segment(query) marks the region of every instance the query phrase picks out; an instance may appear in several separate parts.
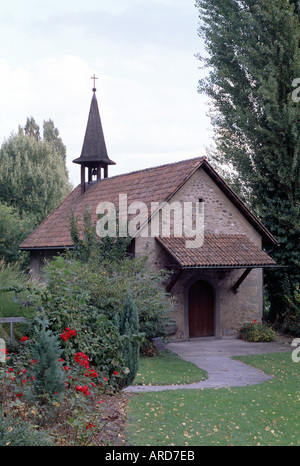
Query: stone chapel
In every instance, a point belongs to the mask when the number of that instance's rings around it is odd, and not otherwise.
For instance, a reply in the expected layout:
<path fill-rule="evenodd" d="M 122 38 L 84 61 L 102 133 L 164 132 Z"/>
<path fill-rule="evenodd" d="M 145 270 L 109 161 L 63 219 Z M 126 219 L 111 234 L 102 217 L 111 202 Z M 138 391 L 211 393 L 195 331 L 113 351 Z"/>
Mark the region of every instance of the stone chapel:
<path fill-rule="evenodd" d="M 91 210 L 93 221 L 97 224 L 99 203 L 107 202 L 120 208 L 120 193 L 131 208 L 137 201 L 147 208 L 148 214 L 131 239 L 131 251 L 135 255 L 147 253 L 150 265 L 159 269 L 166 268 L 172 272 L 165 289 L 176 298 L 176 307 L 172 317 L 176 323 L 176 328 L 172 337 L 177 340 L 211 336 L 218 338 L 225 336 L 235 336 L 244 322 L 249 322 L 255 319 L 261 322 L 263 310 L 263 270 L 268 267 L 276 267 L 276 263 L 269 255 L 278 244 L 272 235 L 239 198 L 204 157 L 195 158 L 115 176 L 108 177 L 108 168 L 115 163 L 108 156 L 96 95 L 94 87 L 81 155 L 73 162 L 80 165 L 81 182 L 53 212 L 20 245 L 21 250 L 30 251 L 32 276 L 40 276 L 43 261 L 73 247 L 69 229 L 70 209 L 79 218 L 88 204 Z M 203 215 L 203 242 L 197 247 L 186 248 L 186 238 L 175 231 L 174 216 L 170 211 L 170 234 L 162 234 L 162 206 L 175 206 L 194 205 L 194 209 L 201 207 Z M 157 205 L 157 211 L 152 207 Z"/>

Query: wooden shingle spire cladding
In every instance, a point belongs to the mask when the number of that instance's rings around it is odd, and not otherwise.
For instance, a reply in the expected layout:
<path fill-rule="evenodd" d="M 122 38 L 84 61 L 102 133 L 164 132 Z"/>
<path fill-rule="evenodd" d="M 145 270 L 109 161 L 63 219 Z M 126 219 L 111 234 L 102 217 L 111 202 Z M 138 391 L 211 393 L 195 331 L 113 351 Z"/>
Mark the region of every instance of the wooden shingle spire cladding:
<path fill-rule="evenodd" d="M 81 165 L 81 193 L 85 193 L 85 169 L 88 168 L 88 182 L 90 183 L 95 175 L 97 180 L 101 179 L 101 168 L 104 168 L 104 178 L 108 178 L 108 165 L 115 165 L 115 162 L 109 159 L 106 146 L 99 110 L 96 95 L 96 89 L 93 87 L 93 95 L 90 107 L 90 109 L 82 151 L 80 157 L 72 161 Z"/>

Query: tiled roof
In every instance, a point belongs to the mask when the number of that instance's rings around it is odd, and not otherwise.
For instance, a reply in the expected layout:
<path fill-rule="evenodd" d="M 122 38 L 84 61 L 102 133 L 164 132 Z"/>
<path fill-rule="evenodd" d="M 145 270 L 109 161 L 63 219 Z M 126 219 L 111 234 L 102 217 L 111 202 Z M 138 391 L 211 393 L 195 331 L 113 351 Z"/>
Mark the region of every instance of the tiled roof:
<path fill-rule="evenodd" d="M 217 173 L 204 157 L 192 159 L 142 170 L 99 180 L 90 184 L 86 184 L 86 191 L 82 195 L 80 184 L 73 191 L 39 226 L 20 246 L 21 249 L 32 249 L 61 248 L 73 246 L 69 229 L 69 221 L 71 209 L 73 209 L 75 215 L 82 221 L 82 214 L 87 204 L 91 209 L 92 221 L 96 223 L 96 209 L 98 204 L 103 201 L 112 202 L 117 208 L 120 194 L 127 194 L 128 205 L 135 201 L 146 203 L 149 213 L 151 209 L 151 202 L 168 202 L 179 189 L 195 172 L 201 166 L 233 203 L 262 237 L 263 243 L 272 247 L 278 243 L 271 234 L 249 210 L 238 197 Z"/>
<path fill-rule="evenodd" d="M 20 246 L 21 249 L 34 249 L 53 248 L 72 247 L 73 245 L 69 229 L 69 220 L 71 208 L 76 216 L 80 216 L 82 219 L 82 214 L 87 204 L 91 208 L 92 220 L 96 223 L 96 209 L 98 204 L 103 201 L 111 202 L 118 206 L 119 194 L 127 194 L 128 198 L 128 205 L 135 201 L 145 202 L 150 213 L 151 202 L 162 202 L 167 201 L 194 172 L 202 163 L 204 159 L 202 157 L 138 171 L 126 174 L 99 180 L 91 184 L 86 186 L 86 192 L 81 195 L 81 186 L 76 187 L 73 191 L 37 228 Z"/>
<path fill-rule="evenodd" d="M 167 237 L 158 237 L 157 240 L 180 266 L 184 268 L 203 267 L 245 267 L 272 266 L 276 265 L 275 261 L 259 247 L 254 244 L 249 238 L 244 235 L 215 235 L 205 235 L 203 246 L 196 248 L 187 249 L 185 245 L 185 238 Z"/>

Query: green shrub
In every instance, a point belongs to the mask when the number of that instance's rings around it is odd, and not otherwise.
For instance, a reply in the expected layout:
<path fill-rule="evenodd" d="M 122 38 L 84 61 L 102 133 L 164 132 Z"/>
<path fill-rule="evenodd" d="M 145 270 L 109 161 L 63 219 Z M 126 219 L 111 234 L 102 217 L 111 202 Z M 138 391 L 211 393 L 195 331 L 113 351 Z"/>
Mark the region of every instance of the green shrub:
<path fill-rule="evenodd" d="M 54 445 L 52 441 L 48 435 L 41 431 L 35 430 L 26 420 L 18 419 L 14 416 L 5 414 L 0 410 L 0 446 L 52 446 Z"/>
<path fill-rule="evenodd" d="M 174 309 L 174 301 L 166 291 L 162 285 L 169 275 L 167 271 L 153 271 L 147 264 L 147 257 L 133 258 L 128 252 L 130 244 L 130 237 L 124 238 L 111 238 L 107 236 L 100 240 L 96 233 L 96 229 L 92 222 L 90 210 L 87 206 L 83 214 L 83 227 L 79 228 L 79 219 L 75 218 L 74 214 L 71 210 L 70 221 L 70 230 L 75 249 L 68 256 L 80 262 L 81 272 L 78 278 L 78 287 L 87 290 L 90 296 L 90 302 L 96 309 L 102 309 L 109 319 L 121 318 L 128 288 L 130 288 L 139 313 L 140 331 L 144 333 L 149 341 L 156 337 L 162 337 L 168 334 L 169 315 Z"/>
<path fill-rule="evenodd" d="M 65 340 L 63 347 L 63 358 L 70 364 L 73 360 L 73 355 L 79 351 L 88 354 L 92 365 L 96 366 L 98 371 L 110 377 L 116 372 L 123 374 L 124 363 L 119 329 L 116 325 L 114 319 L 108 317 L 101 308 L 98 308 L 91 303 L 91 292 L 94 282 L 90 281 L 90 276 L 88 268 L 85 269 L 83 264 L 77 261 L 67 259 L 59 257 L 45 267 L 45 286 L 41 293 L 39 317 L 47 321 L 49 329 L 58 334 L 63 341 L 66 329 L 70 329 L 76 332 L 74 336 Z"/>
<path fill-rule="evenodd" d="M 122 382 L 124 386 L 130 385 L 136 376 L 138 371 L 139 363 L 139 342 L 138 338 L 139 330 L 139 321 L 137 308 L 135 303 L 132 298 L 130 291 L 129 291 L 126 299 L 123 311 L 121 326 L 121 334 L 132 337 L 124 339 L 123 344 L 123 349 L 124 361 L 125 365 L 129 370 Z"/>
<path fill-rule="evenodd" d="M 245 340 L 255 342 L 263 342 L 274 341 L 276 338 L 276 333 L 268 326 L 266 324 L 260 323 L 256 320 L 254 320 L 250 323 L 245 323 L 240 330 L 239 338 Z"/>
<path fill-rule="evenodd" d="M 59 359 L 63 352 L 61 348 L 57 337 L 48 329 L 44 326 L 40 329 L 36 326 L 34 330 L 34 338 L 30 348 L 32 359 L 37 362 L 33 366 L 32 374 L 33 378 L 33 388 L 32 392 L 34 397 L 38 397 L 45 400 L 56 399 L 61 399 L 64 394 L 64 374 L 62 369 L 58 363 Z"/>
<path fill-rule="evenodd" d="M 23 316 L 27 317 L 32 315 L 31 309 L 25 304 L 29 293 L 26 285 L 29 284 L 28 276 L 21 270 L 18 263 L 6 263 L 4 259 L 0 259 L 0 317 L 14 317 Z"/>
<path fill-rule="evenodd" d="M 47 318 L 58 332 L 63 332 L 66 327 L 70 327 L 89 332 L 90 324 L 94 329 L 97 320 L 103 320 L 99 325 L 109 326 L 104 317 L 114 323 L 121 320 L 124 305 L 128 288 L 131 288 L 132 295 L 138 309 L 140 330 L 150 342 L 155 337 L 165 337 L 168 333 L 169 314 L 173 309 L 173 301 L 167 294 L 161 284 L 165 276 L 164 272 L 153 272 L 146 265 L 146 258 L 131 259 L 127 257 L 118 262 L 101 264 L 98 268 L 91 263 L 85 264 L 68 257 L 60 256 L 46 266 L 44 270 L 45 287 L 40 305 L 45 311 Z"/>

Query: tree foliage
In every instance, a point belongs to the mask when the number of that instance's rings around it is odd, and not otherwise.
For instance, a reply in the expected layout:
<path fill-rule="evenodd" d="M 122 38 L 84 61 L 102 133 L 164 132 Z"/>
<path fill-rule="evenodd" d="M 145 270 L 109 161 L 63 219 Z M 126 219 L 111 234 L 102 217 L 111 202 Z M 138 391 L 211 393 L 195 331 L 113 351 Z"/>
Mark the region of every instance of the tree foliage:
<path fill-rule="evenodd" d="M 4 203 L 15 208 L 22 218 L 28 214 L 34 217 L 37 224 L 53 211 L 71 190 L 65 164 L 66 152 L 61 140 L 58 136 L 58 131 L 54 128 L 53 121 L 44 122 L 44 138 L 41 140 L 39 128 L 32 117 L 27 119 L 24 129 L 20 127 L 17 134 L 13 133 L 2 145 L 0 151 L 0 202 Z"/>
<path fill-rule="evenodd" d="M 19 249 L 20 244 L 33 230 L 34 219 L 32 216 L 28 215 L 22 218 L 17 210 L 13 206 L 9 206 L 0 203 L 0 258 L 4 258 L 6 262 L 14 262 L 20 260 L 22 256 L 22 254 Z"/>
<path fill-rule="evenodd" d="M 71 209 L 69 221 L 71 237 L 74 245 L 73 253 L 73 257 L 85 263 L 90 262 L 91 267 L 94 268 L 104 264 L 104 263 L 109 264 L 120 261 L 125 258 L 131 241 L 130 237 L 119 237 L 117 234 L 116 238 L 108 236 L 108 235 L 100 239 L 96 234 L 95 227 L 91 219 L 91 209 L 87 205 L 84 210 L 82 218 L 83 222 L 83 227 L 79 228 L 79 218 L 75 217 L 74 211 Z"/>
<path fill-rule="evenodd" d="M 209 70 L 208 76 L 199 82 L 199 92 L 206 93 L 212 100 L 211 114 L 212 122 L 215 128 L 215 149 L 212 155 L 214 162 L 230 168 L 230 182 L 280 243 L 280 247 L 272 254 L 279 264 L 289 266 L 285 271 L 277 270 L 268 273 L 267 284 L 271 306 L 271 316 L 282 315 L 286 311 L 289 297 L 293 296 L 293 289 L 300 279 L 299 265 L 300 253 L 299 237 L 300 233 L 300 146 L 299 142 L 300 124 L 300 104 L 292 99 L 293 80 L 300 77 L 300 48 L 299 2 L 286 0 L 197 0 L 200 17 L 200 35 L 205 39 L 206 55 L 198 57 Z"/>

